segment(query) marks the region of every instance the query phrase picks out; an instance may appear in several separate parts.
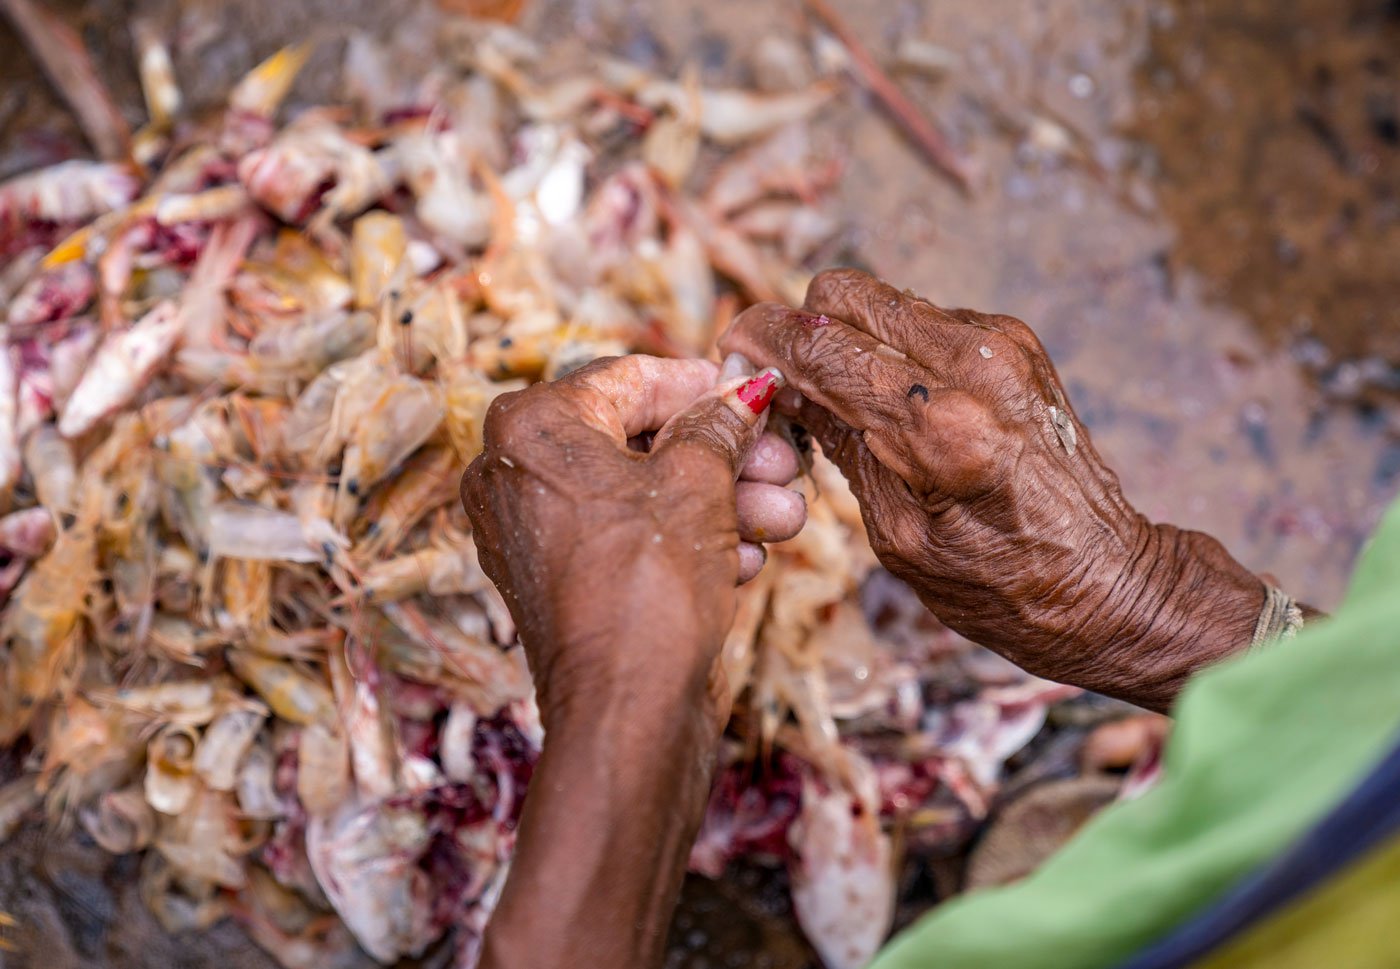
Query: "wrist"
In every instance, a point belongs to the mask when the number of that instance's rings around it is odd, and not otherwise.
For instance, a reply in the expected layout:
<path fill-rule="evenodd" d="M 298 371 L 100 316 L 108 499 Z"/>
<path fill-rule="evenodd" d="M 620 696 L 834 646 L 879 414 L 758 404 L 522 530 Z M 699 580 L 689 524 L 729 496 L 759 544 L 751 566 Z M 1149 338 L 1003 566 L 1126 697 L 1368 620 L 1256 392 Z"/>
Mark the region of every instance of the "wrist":
<path fill-rule="evenodd" d="M 688 706 L 668 694 L 615 691 L 590 703 L 557 707 L 525 805 L 518 848 L 503 896 L 486 934 L 482 967 L 524 969 L 571 964 L 582 951 L 600 965 L 649 966 L 659 964 L 687 859 L 707 801 L 714 767 L 717 732 L 693 702 Z"/>
<path fill-rule="evenodd" d="M 1168 709 L 1191 674 L 1249 646 L 1265 597 L 1264 582 L 1234 559 L 1219 542 L 1205 534 L 1140 520 L 1129 556 L 1105 605 L 1078 635 L 1079 654 L 1090 658 L 1095 673 L 1085 685 L 1159 711 Z"/>
<path fill-rule="evenodd" d="M 723 640 L 723 631 L 707 629 L 705 623 L 680 621 L 674 616 L 648 616 L 645 610 L 618 606 L 614 613 L 631 617 L 626 623 L 610 622 L 593 629 L 583 623 L 557 635 L 547 666 L 534 671 L 543 722 L 548 731 L 556 725 L 584 737 L 602 730 L 601 724 L 672 723 L 680 710 L 696 720 L 695 727 L 716 736 L 724 726 L 725 712 L 715 709 L 711 679 Z"/>

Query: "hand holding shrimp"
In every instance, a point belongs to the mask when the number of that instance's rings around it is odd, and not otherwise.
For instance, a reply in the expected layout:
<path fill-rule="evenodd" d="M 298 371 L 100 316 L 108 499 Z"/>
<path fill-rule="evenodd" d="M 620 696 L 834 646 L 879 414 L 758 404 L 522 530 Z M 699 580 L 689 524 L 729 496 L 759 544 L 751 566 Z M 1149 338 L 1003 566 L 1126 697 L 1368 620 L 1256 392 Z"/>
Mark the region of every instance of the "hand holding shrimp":
<path fill-rule="evenodd" d="M 485 419 L 485 448 L 463 477 L 462 498 L 473 523 L 482 566 L 502 592 L 521 631 L 548 737 L 531 786 L 570 791 L 570 797 L 527 799 L 514 865 L 486 938 L 482 966 L 564 965 L 570 952 L 587 951 L 599 965 L 629 965 L 637 952 L 658 959 L 687 856 L 708 795 L 715 742 L 728 716 L 728 694 L 718 660 L 723 639 L 736 610 L 736 586 L 750 568 L 741 561 L 740 534 L 788 537 L 800 528 L 805 513 L 773 502 L 751 502 L 761 521 L 740 522 L 735 481 L 745 469 L 767 489 L 786 456 L 767 447 L 752 465 L 746 465 L 781 377 L 774 369 L 714 385 L 715 368 L 706 362 L 630 357 L 596 362 L 557 381 L 499 397 Z M 627 440 L 654 430 L 657 434 L 648 454 L 628 449 Z M 656 750 L 702 751 L 701 757 L 656 758 Z M 537 915 L 542 909 L 555 913 L 544 930 Z"/>
<path fill-rule="evenodd" d="M 649 676 L 662 667 L 683 668 L 691 657 L 657 655 L 655 664 L 634 653 L 660 629 L 675 630 L 677 622 L 717 649 L 734 611 L 734 587 L 757 573 L 764 559 L 758 539 L 783 540 L 799 532 L 806 516 L 801 496 L 782 487 L 797 473 L 792 448 L 763 431 L 762 415 L 782 382 L 776 371 L 728 380 L 713 389 L 716 371 L 711 363 L 635 356 L 597 362 L 556 382 L 500 397 L 486 417 L 484 450 L 463 477 L 462 498 L 473 523 L 483 568 L 501 589 L 515 616 L 531 659 L 544 716 L 575 687 L 570 676 L 593 678 L 620 665 Z M 655 433 L 649 454 L 629 448 L 629 442 Z M 706 661 L 689 672 L 708 670 Z"/>

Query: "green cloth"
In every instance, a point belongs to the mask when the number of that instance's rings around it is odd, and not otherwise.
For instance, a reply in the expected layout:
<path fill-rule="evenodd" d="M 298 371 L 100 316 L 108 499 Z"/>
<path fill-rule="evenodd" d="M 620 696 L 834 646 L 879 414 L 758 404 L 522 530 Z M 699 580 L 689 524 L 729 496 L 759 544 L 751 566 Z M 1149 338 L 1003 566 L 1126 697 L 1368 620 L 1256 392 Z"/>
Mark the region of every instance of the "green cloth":
<path fill-rule="evenodd" d="M 1344 605 L 1335 616 L 1305 628 L 1299 636 L 1225 662 L 1197 676 L 1182 694 L 1160 784 L 1136 801 L 1115 804 L 1100 814 L 1035 874 L 1014 886 L 971 893 L 945 904 L 894 939 L 872 964 L 872 969 L 1091 969 L 1117 964 L 1182 921 L 1241 878 L 1285 849 L 1346 795 L 1388 751 L 1400 733 L 1400 505 L 1394 505 L 1363 554 Z"/>

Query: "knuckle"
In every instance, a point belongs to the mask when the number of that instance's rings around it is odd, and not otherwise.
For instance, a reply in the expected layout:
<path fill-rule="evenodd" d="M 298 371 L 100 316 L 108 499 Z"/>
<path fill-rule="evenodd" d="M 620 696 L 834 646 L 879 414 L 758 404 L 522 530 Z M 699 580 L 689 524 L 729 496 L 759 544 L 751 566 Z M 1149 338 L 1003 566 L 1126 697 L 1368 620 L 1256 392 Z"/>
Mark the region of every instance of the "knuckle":
<path fill-rule="evenodd" d="M 1027 350 L 1037 353 L 1043 353 L 1043 349 L 1033 329 L 1019 318 L 1003 315 L 988 317 L 987 323 L 997 329 L 1008 338 Z"/>
<path fill-rule="evenodd" d="M 483 425 L 484 442 L 489 446 L 496 445 L 522 430 L 531 420 L 531 413 L 537 405 L 538 397 L 535 386 L 524 390 L 510 392 L 497 397 L 488 408 Z"/>
<path fill-rule="evenodd" d="M 824 270 L 816 275 L 809 285 L 806 299 L 808 304 L 821 304 L 828 305 L 847 302 L 854 296 L 858 296 L 862 291 L 877 288 L 879 283 L 867 273 L 849 267 L 839 267 Z"/>

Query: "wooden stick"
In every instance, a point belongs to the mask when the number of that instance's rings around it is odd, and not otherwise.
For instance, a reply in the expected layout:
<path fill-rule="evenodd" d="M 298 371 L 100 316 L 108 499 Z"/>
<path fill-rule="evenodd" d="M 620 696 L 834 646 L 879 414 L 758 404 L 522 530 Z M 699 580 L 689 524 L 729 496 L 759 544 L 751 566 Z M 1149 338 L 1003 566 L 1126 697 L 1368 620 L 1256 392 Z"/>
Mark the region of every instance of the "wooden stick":
<path fill-rule="evenodd" d="M 971 190 L 972 174 L 967 162 L 954 151 L 942 134 L 927 117 L 903 92 L 880 66 L 874 57 L 840 16 L 826 0 L 803 0 L 811 13 L 827 27 L 848 50 L 856 78 L 883 106 L 891 117 L 935 166 L 955 181 L 959 188 L 966 192 Z"/>
<path fill-rule="evenodd" d="M 39 66 L 75 114 L 86 137 L 101 158 L 110 161 L 124 160 L 129 154 L 130 128 L 99 77 L 78 33 L 53 12 L 37 5 L 31 0 L 0 0 L 0 8 L 9 18 Z"/>

